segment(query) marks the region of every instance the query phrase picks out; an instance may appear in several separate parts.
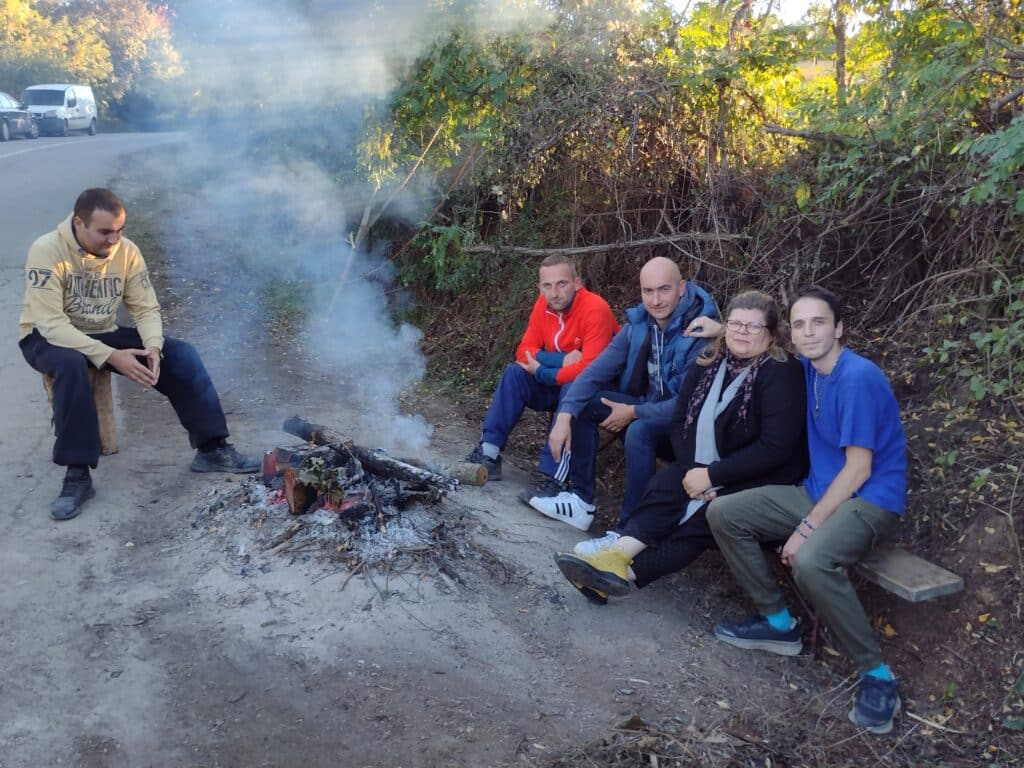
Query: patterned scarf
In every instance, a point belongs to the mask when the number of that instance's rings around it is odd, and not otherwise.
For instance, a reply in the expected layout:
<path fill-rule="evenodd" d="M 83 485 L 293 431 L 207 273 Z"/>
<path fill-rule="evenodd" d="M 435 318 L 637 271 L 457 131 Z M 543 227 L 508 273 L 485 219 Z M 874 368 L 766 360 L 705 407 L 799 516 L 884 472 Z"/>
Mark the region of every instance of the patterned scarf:
<path fill-rule="evenodd" d="M 744 368 L 750 368 L 737 399 L 740 404 L 736 415 L 745 422 L 749 409 L 749 405 L 752 398 L 754 382 L 761 366 L 769 356 L 767 350 L 752 360 L 737 358 L 723 346 L 726 363 L 726 384 L 730 381 Z M 685 440 L 693 424 L 696 420 L 713 383 L 723 355 L 719 353 L 701 376 L 689 401 L 683 427 L 683 439 Z"/>

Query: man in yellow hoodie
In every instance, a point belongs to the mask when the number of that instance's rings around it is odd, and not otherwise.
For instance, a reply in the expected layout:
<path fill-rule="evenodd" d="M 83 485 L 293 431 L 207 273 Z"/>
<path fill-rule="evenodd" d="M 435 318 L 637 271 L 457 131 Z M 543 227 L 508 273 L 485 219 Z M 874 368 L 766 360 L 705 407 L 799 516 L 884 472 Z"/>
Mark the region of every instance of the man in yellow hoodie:
<path fill-rule="evenodd" d="M 60 494 L 51 505 L 51 516 L 58 521 L 77 517 L 84 502 L 95 494 L 89 470 L 97 466 L 99 455 L 98 419 L 87 375 L 89 366 L 100 369 L 107 367 L 142 385 L 153 387 L 169 399 L 196 452 L 190 468 L 198 472 L 256 472 L 259 462 L 241 454 L 226 439 L 229 433 L 216 390 L 196 350 L 186 342 L 164 337 L 160 307 L 140 250 L 122 234 L 127 216 L 122 202 L 106 188 L 86 189 L 77 199 L 73 213 L 53 231 L 37 239 L 30 248 L 25 270 L 26 286 L 22 313 L 19 322 L 19 345 L 27 362 L 36 370 L 53 378 L 53 407 L 56 438 L 52 461 L 68 468 Z M 135 327 L 117 327 L 116 314 L 122 303 L 135 322 Z"/>

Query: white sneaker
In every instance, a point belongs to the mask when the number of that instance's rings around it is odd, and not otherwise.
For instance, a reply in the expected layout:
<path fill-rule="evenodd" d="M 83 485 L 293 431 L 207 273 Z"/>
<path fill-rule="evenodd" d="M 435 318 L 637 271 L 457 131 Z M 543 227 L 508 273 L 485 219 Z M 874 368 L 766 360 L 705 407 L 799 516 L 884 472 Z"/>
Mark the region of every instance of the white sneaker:
<path fill-rule="evenodd" d="M 587 531 L 594 519 L 595 506 L 585 502 L 573 491 L 562 491 L 556 494 L 548 496 L 534 495 L 529 502 L 530 506 L 542 514 L 550 518 L 562 521 L 582 531 Z"/>
<path fill-rule="evenodd" d="M 611 546 L 620 538 L 620 534 L 614 531 L 609 531 L 602 537 L 586 540 L 579 542 L 574 546 L 573 551 L 576 555 L 583 556 L 593 555 L 601 550 Z"/>

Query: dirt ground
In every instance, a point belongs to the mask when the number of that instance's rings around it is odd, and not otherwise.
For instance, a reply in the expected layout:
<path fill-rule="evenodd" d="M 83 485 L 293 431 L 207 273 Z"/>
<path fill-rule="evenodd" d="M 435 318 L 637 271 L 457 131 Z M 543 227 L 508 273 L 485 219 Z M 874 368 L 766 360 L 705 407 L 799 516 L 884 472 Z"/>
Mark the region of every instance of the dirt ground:
<path fill-rule="evenodd" d="M 779 759 L 795 738 L 831 748 L 821 765 L 930 764 L 935 754 L 922 745 L 953 740 L 964 765 L 1009 761 L 1006 755 L 984 753 L 984 735 L 956 736 L 905 718 L 895 739 L 885 742 L 856 733 L 845 720 L 854 682 L 847 662 L 826 651 L 790 659 L 742 652 L 716 644 L 709 631 L 717 618 L 747 609 L 720 560 L 711 554 L 696 568 L 604 607 L 591 606 L 561 577 L 551 558 L 583 535 L 520 504 L 514 495 L 531 480 L 527 463 L 506 465 L 505 481 L 462 490 L 421 513 L 443 524 L 447 543 L 435 554 L 403 554 L 388 564 L 351 574 L 349 559 L 318 552 L 284 554 L 246 550 L 231 509 L 204 517 L 195 510 L 239 479 L 190 473 L 187 441 L 170 408 L 155 393 L 118 381 L 120 454 L 102 459 L 96 478 L 98 495 L 75 522 L 52 525 L 40 507 L 60 482 L 51 468 L 17 468 L 32 484 L 31 503 L 17 503 L 10 532 L 26 542 L 5 564 L 1 592 L 34 583 L 34 595 L 0 617 L 0 654 L 3 664 L 0 766 L 239 766 L 474 766 L 603 764 L 596 756 L 639 729 L 668 738 L 636 747 L 636 764 L 659 765 L 652 743 L 686 745 L 676 764 L 773 765 L 816 763 L 817 757 Z M 254 453 L 291 441 L 278 427 L 293 412 L 341 429 L 356 419 L 336 378 L 313 372 L 285 335 L 269 327 L 255 302 L 224 300 L 223 313 L 249 330 L 236 345 L 225 348 L 217 323 L 194 321 L 196 302 L 220 302 L 234 267 L 228 254 L 190 281 L 174 280 L 173 248 L 167 248 L 167 262 L 156 268 L 172 333 L 197 344 L 218 386 L 237 445 Z M 473 414 L 420 390 L 406 395 L 402 407 L 433 424 L 432 453 L 441 464 L 464 456 L 476 439 Z M 934 682 L 904 679 L 905 707 L 924 721 L 942 719 L 943 702 Z M 125 199 L 152 205 L 155 223 L 174 202 L 146 200 L 138 176 L 121 176 Z M 38 423 L 24 441 L 49 442 L 40 391 Z M 926 610 L 947 614 L 952 604 L 939 601 Z"/>

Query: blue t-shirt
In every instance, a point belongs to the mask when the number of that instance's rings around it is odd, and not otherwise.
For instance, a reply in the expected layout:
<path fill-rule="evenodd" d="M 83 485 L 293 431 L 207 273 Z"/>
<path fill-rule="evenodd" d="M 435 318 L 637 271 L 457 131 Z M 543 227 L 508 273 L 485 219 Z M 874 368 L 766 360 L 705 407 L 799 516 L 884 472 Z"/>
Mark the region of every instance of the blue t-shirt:
<path fill-rule="evenodd" d="M 830 375 L 820 375 L 805 357 L 801 356 L 807 389 L 807 429 L 810 469 L 804 488 L 815 503 L 823 496 L 829 485 L 845 464 L 845 446 L 856 446 L 872 450 L 871 476 L 854 495 L 896 514 L 903 515 L 906 495 L 906 448 L 897 402 L 885 375 L 874 363 L 844 347 Z"/>

